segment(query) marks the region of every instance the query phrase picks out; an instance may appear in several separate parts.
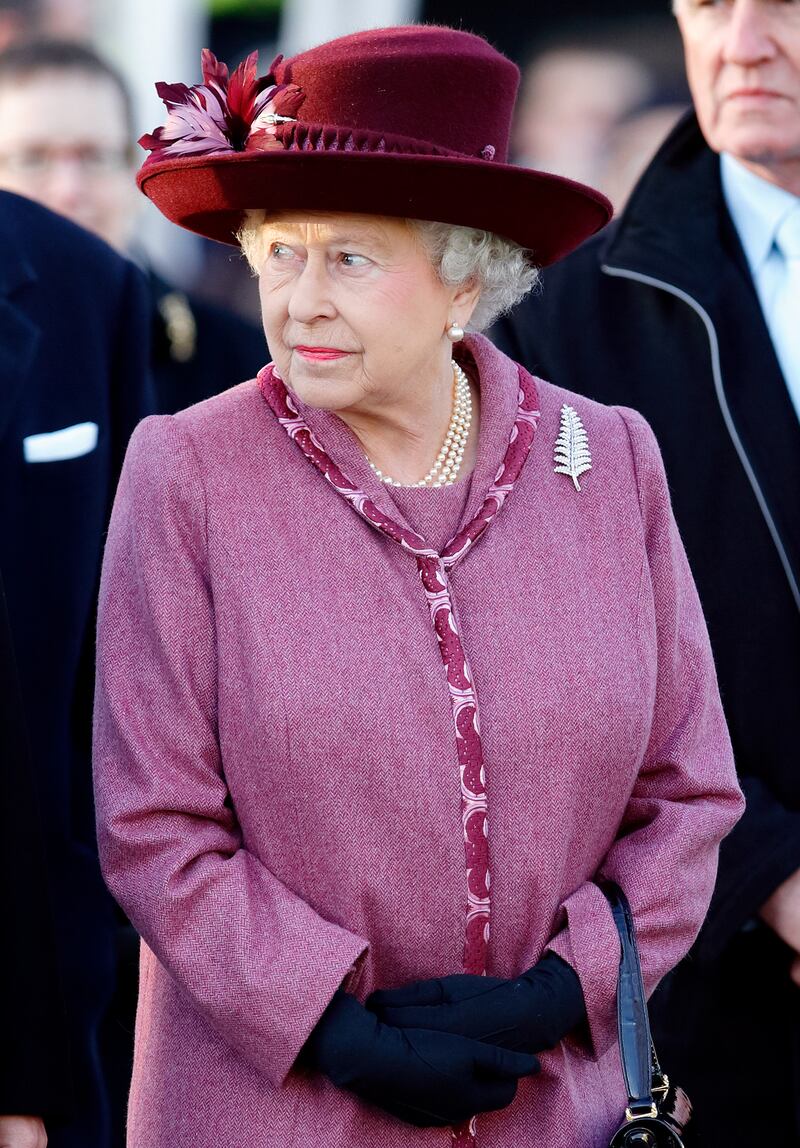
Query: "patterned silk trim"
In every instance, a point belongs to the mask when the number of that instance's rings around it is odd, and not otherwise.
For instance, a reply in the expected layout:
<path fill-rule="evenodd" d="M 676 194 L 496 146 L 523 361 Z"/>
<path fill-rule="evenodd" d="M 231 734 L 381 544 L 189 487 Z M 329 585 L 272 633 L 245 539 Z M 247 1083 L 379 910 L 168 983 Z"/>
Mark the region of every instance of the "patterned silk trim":
<path fill-rule="evenodd" d="M 467 897 L 463 972 L 482 976 L 486 971 L 490 918 L 490 881 L 486 790 L 477 696 L 458 624 L 448 573 L 480 538 L 501 509 L 512 489 L 530 452 L 539 416 L 537 392 L 532 378 L 521 378 L 518 407 L 505 456 L 478 514 L 447 545 L 440 554 L 419 535 L 392 520 L 341 472 L 296 410 L 286 387 L 268 364 L 258 376 L 261 393 L 288 434 L 304 454 L 363 519 L 415 556 L 448 682 L 459 763 L 467 882 Z M 472 1148 L 475 1144 L 475 1120 L 452 1131 L 452 1143 L 460 1148 Z"/>

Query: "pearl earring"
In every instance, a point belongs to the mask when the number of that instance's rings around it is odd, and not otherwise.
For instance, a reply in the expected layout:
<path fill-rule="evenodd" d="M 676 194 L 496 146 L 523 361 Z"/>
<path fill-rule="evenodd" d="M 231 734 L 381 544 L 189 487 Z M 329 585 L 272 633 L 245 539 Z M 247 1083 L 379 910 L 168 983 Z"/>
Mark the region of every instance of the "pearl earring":
<path fill-rule="evenodd" d="M 446 332 L 448 338 L 454 343 L 458 342 L 464 338 L 464 329 L 453 321 Z"/>

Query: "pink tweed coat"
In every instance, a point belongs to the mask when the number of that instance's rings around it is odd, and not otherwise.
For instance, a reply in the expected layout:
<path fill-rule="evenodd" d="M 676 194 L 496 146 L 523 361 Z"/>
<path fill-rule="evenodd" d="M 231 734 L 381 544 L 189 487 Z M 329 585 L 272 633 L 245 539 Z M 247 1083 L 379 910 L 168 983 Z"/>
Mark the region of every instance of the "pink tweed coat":
<path fill-rule="evenodd" d="M 131 442 L 109 532 L 100 603 L 95 753 L 99 842 L 106 880 L 144 939 L 129 1148 L 447 1148 L 451 1132 L 407 1127 L 294 1064 L 308 1034 L 341 982 L 362 999 L 373 989 L 463 969 L 468 857 L 480 868 L 483 843 L 464 843 L 466 799 L 453 725 L 453 695 L 432 621 L 431 596 L 402 521 L 343 422 L 297 402 L 293 427 L 265 397 L 277 385 L 269 372 L 182 414 L 145 420 Z M 477 1119 L 480 1148 L 604 1148 L 625 1107 L 615 1035 L 616 934 L 596 878 L 604 874 L 624 886 L 634 909 L 648 989 L 684 955 L 700 927 L 713 887 L 718 844 L 742 810 L 704 622 L 671 511 L 659 452 L 647 424 L 633 411 L 607 408 L 527 376 L 481 337 L 470 337 L 462 354 L 473 357 L 480 378 L 481 428 L 477 462 L 462 525 L 479 516 L 490 488 L 500 511 L 448 570 L 453 615 L 480 708 L 481 770 L 473 785 L 492 878 L 471 873 L 470 912 L 492 920 L 479 928 L 488 973 L 509 977 L 531 966 L 550 948 L 572 963 L 582 979 L 589 1028 L 543 1056 L 542 1075 L 523 1081 L 510 1108 Z M 574 407 L 586 428 L 594 466 L 579 482 L 554 471 L 553 453 L 564 403 Z M 513 490 L 500 490 L 508 443 L 536 427 Z M 314 432 L 313 450 L 338 466 L 329 482 L 296 442 L 301 421 Z M 400 526 L 395 539 L 362 517 L 363 505 Z M 537 407 L 519 422 L 520 384 Z"/>

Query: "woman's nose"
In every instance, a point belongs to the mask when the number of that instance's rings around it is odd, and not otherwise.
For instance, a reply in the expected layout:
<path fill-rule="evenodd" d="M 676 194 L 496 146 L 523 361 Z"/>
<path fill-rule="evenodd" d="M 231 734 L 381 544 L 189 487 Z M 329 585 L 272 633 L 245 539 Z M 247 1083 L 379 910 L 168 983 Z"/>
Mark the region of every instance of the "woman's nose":
<path fill-rule="evenodd" d="M 312 259 L 308 259 L 301 272 L 294 281 L 288 307 L 289 317 L 296 322 L 307 325 L 321 318 L 332 318 L 336 313 L 332 298 L 330 277 L 325 266 Z"/>

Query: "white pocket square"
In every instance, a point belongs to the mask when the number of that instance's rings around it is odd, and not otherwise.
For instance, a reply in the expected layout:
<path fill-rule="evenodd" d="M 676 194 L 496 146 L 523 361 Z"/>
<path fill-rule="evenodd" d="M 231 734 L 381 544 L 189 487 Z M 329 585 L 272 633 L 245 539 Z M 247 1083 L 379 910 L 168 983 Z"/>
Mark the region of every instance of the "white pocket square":
<path fill-rule="evenodd" d="M 97 445 L 99 428 L 95 422 L 84 422 L 55 431 L 27 436 L 23 440 L 23 454 L 26 462 L 35 463 L 57 461 L 80 457 L 93 451 Z"/>

